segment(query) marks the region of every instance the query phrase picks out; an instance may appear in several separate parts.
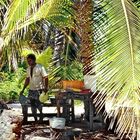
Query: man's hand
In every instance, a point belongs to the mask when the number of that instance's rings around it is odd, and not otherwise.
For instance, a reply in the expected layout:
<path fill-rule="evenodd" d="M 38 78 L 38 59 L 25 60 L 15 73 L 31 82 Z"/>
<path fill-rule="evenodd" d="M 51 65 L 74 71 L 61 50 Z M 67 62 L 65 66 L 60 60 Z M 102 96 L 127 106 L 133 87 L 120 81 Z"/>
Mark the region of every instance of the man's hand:
<path fill-rule="evenodd" d="M 45 88 L 44 91 L 46 94 L 48 92 L 48 88 Z"/>

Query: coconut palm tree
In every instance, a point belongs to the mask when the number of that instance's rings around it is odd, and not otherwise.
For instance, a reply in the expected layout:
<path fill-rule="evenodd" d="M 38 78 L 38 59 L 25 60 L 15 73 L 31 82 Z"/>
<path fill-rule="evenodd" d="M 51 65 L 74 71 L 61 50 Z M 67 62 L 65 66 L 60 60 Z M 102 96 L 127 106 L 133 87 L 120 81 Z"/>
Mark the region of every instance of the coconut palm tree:
<path fill-rule="evenodd" d="M 139 123 L 140 113 L 139 107 L 140 107 L 140 63 L 140 56 L 139 52 L 140 48 L 140 40 L 139 36 L 140 26 L 140 15 L 137 7 L 133 4 L 131 0 L 111 0 L 106 1 L 99 1 L 95 4 L 96 6 L 94 10 L 99 7 L 102 7 L 103 12 L 96 17 L 94 24 L 95 29 L 94 34 L 96 39 L 95 44 L 95 59 L 94 64 L 96 68 L 97 79 L 98 83 L 97 87 L 100 92 L 95 100 L 97 108 L 102 108 L 106 102 L 110 102 L 109 106 L 106 106 L 108 110 L 110 106 L 111 108 L 108 113 L 109 117 L 113 118 L 110 124 L 110 129 L 113 125 L 116 118 L 117 122 L 115 130 L 117 134 L 118 133 L 121 138 L 126 134 L 132 139 L 136 137 L 140 140 L 140 127 Z M 103 15 L 105 15 L 105 20 L 103 20 Z"/>
<path fill-rule="evenodd" d="M 88 58 L 84 63 L 86 63 L 85 67 L 89 70 L 85 73 L 91 73 L 96 72 L 97 82 L 97 89 L 99 92 L 98 96 L 94 100 L 99 111 L 107 102 L 112 102 L 112 107 L 108 115 L 111 119 L 110 128 L 112 128 L 115 123 L 114 119 L 118 121 L 115 130 L 116 134 L 117 132 L 121 138 L 126 134 L 132 139 L 136 138 L 140 140 L 140 128 L 139 121 L 140 113 L 139 115 L 140 97 L 139 87 L 140 83 L 140 79 L 139 72 L 140 74 L 139 55 L 139 48 L 140 38 L 138 37 L 139 33 L 140 23 L 140 15 L 137 8 L 135 6 L 130 0 L 122 0 L 112 1 L 108 0 L 104 1 L 98 1 L 94 0 L 94 7 L 92 10 L 92 1 L 86 0 L 84 1 L 80 1 L 79 5 L 77 5 L 79 12 L 76 17 L 78 20 L 77 25 L 79 30 L 77 32 L 81 38 L 81 43 L 83 40 L 82 49 L 90 56 Z M 87 47 L 91 45 L 90 40 L 86 42 L 94 33 L 94 40 L 95 50 Z M 96 70 L 89 69 L 89 64 L 88 66 L 87 61 L 91 64 L 91 60 L 93 67 Z M 93 9 L 93 23 L 89 20 Z M 88 10 L 83 10 L 85 5 L 88 7 Z M 94 30 L 90 29 L 92 23 Z M 78 24 L 81 20 L 82 25 L 80 28 L 80 24 Z M 92 54 L 92 50 L 94 51 L 94 55 Z M 87 33 L 87 29 L 89 29 Z"/>
<path fill-rule="evenodd" d="M 93 10 L 93 1 L 91 0 L 82 0 L 78 1 L 76 0 L 75 2 L 75 6 L 74 6 L 76 11 L 75 16 L 76 16 L 76 20 L 75 31 L 78 35 L 80 38 L 80 43 L 81 47 L 80 54 L 82 58 L 82 61 L 84 66 L 84 70 L 83 71 L 85 76 L 88 72 L 92 69 L 91 62 L 93 59 L 93 53 L 94 49 L 93 44 L 93 22 L 92 18 Z"/>
<path fill-rule="evenodd" d="M 71 11 L 70 6 L 72 5 L 72 1 L 71 3 L 70 0 L 65 1 L 63 0 L 46 0 L 42 1 L 32 0 L 26 0 L 23 2 L 24 1 L 15 0 L 11 1 L 7 4 L 8 3 L 4 2 L 9 0 L 1 0 L 0 3 L 2 5 L 7 9 L 5 13 L 4 14 L 4 21 L 2 24 L 2 28 L 1 37 L 3 37 L 5 41 L 5 43 L 10 43 L 8 42 L 12 39 L 13 41 L 16 40 L 23 35 L 28 31 L 28 25 L 29 25 L 38 21 L 42 19 L 46 19 L 51 22 L 53 22 L 54 25 L 60 26 L 64 28 L 66 26 L 70 26 L 72 20 L 68 20 L 71 18 L 71 14 L 69 12 Z M 68 11 L 66 10 L 69 9 Z"/>
<path fill-rule="evenodd" d="M 12 54 L 11 48 L 15 49 L 14 48 L 16 47 L 11 47 L 12 46 L 16 46 L 11 44 L 13 43 L 14 44 L 20 39 L 25 39 L 25 34 L 30 31 L 29 30 L 29 28 L 32 26 L 28 26 L 44 19 L 46 19 L 51 23 L 56 26 L 60 28 L 70 27 L 72 24 L 71 20 L 72 8 L 69 6 L 72 6 L 72 2 L 70 0 L 64 1 L 66 0 L 45 0 L 41 1 L 35 0 L 26 0 L 23 2 L 24 1 L 15 0 L 11 1 L 5 0 L 1 0 L 0 3 L 0 7 L 2 7 L 1 16 L 1 36 L 4 40 L 6 47 L 3 48 L 3 51 L 5 51 L 9 50 L 8 53 L 10 56 L 10 52 Z"/>
<path fill-rule="evenodd" d="M 111 102 L 113 107 L 109 111 L 107 115 L 113 117 L 110 128 L 114 122 L 113 120 L 116 119 L 118 120 L 115 131 L 122 137 L 125 133 L 133 140 L 137 135 L 137 139 L 140 139 L 140 125 L 139 121 L 140 115 L 139 111 L 140 101 L 140 93 L 139 89 L 140 82 L 139 47 L 140 40 L 139 36 L 140 26 L 140 17 L 138 9 L 134 5 L 131 0 L 100 0 L 96 1 L 82 0 L 80 4 L 87 4 L 88 10 L 84 13 L 87 18 L 82 21 L 92 19 L 93 31 L 89 23 L 84 22 L 83 28 L 88 29 L 85 35 L 83 30 L 83 34 L 79 34 L 82 43 L 84 47 L 82 49 L 87 45 L 89 47 L 84 50 L 88 52 L 89 56 L 87 60 L 90 60 L 90 66 L 95 67 L 95 69 L 97 80 L 97 89 L 99 92 L 98 96 L 96 97 L 94 101 L 99 109 L 103 107 L 107 100 Z M 8 6 L 5 2 L 7 0 L 0 0 L 0 3 L 4 5 L 8 9 L 5 15 L 4 21 L 2 25 L 2 31 L 1 35 L 5 40 L 6 43 L 19 37 L 19 33 L 21 34 L 28 30 L 27 26 L 37 21 L 45 18 L 49 21 L 56 25 L 62 28 L 65 24 L 70 27 L 71 12 L 71 2 L 62 0 L 45 0 L 41 2 L 36 0 L 24 0 L 24 3 L 18 0 L 12 0 Z M 88 42 L 88 39 L 92 38 L 94 35 L 94 48 L 92 41 Z M 87 73 L 93 73 L 93 69 L 89 69 Z M 81 8 L 80 10 L 81 12 L 85 12 Z M 88 50 L 94 51 L 94 54 Z M 87 41 L 85 45 L 83 41 Z M 87 16 L 86 13 L 90 14 Z M 90 7 L 94 6 L 94 8 Z"/>

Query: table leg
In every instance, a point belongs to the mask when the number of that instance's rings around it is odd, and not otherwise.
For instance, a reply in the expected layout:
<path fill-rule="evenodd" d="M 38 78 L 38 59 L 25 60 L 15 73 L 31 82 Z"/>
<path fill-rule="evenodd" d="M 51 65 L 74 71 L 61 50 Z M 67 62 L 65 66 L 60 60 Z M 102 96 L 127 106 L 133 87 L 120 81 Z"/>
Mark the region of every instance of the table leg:
<path fill-rule="evenodd" d="M 72 101 L 71 105 L 72 103 L 72 109 L 71 107 L 72 111 L 71 109 L 72 117 L 72 121 L 74 122 L 75 121 L 75 117 L 74 108 L 74 100 L 72 98 L 71 103 Z"/>
<path fill-rule="evenodd" d="M 89 104 L 90 104 L 89 115 L 89 125 L 91 132 L 93 129 L 93 108 L 94 110 L 93 105 L 93 100 L 91 98 Z"/>
<path fill-rule="evenodd" d="M 83 100 L 84 104 L 85 115 L 84 118 L 85 119 L 88 121 L 89 121 L 89 116 L 90 108 L 89 107 L 90 103 L 89 98 L 90 97 L 86 98 Z"/>

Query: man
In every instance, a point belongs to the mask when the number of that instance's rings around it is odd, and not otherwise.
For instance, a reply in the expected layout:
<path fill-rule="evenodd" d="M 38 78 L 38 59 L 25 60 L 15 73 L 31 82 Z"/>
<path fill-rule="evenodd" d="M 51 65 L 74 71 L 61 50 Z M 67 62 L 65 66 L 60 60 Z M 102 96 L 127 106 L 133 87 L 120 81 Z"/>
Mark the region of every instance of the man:
<path fill-rule="evenodd" d="M 37 121 L 37 115 L 36 117 L 37 109 L 41 112 L 39 113 L 42 114 L 42 108 L 40 100 L 39 102 L 39 97 L 42 92 L 42 91 L 47 92 L 48 90 L 48 74 L 45 69 L 42 65 L 36 63 L 36 58 L 34 54 L 31 54 L 27 55 L 27 60 L 29 67 L 27 69 L 27 77 L 26 77 L 24 85 L 22 91 L 21 90 L 20 95 L 23 95 L 24 91 L 29 84 L 29 92 L 28 96 L 31 104 L 31 108 L 35 121 Z M 40 122 L 42 119 L 44 118 L 40 118 Z"/>

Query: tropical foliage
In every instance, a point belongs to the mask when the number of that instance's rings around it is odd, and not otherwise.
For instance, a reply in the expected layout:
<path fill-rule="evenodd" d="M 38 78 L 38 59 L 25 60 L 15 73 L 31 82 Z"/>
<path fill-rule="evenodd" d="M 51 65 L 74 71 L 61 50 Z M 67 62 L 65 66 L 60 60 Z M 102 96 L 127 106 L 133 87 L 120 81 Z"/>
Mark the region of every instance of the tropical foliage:
<path fill-rule="evenodd" d="M 80 44 L 81 50 L 83 56 L 87 55 L 88 57 L 84 61 L 84 68 L 89 70 L 84 73 L 92 74 L 96 74 L 97 80 L 97 89 L 99 93 L 95 99 L 96 107 L 100 110 L 104 106 L 106 101 L 112 102 L 112 107 L 108 115 L 109 117 L 113 118 L 110 124 L 111 129 L 116 118 L 118 122 L 115 130 L 121 138 L 127 133 L 129 138 L 134 139 L 137 134 L 137 139 L 140 139 L 140 112 L 139 108 L 140 104 L 140 93 L 139 89 L 140 81 L 140 50 L 139 46 L 140 40 L 139 36 L 140 26 L 139 2 L 138 0 L 133 0 L 137 6 L 134 5 L 131 0 L 88 0 L 84 1 L 80 0 L 75 2 L 75 14 L 73 14 L 72 2 L 69 0 L 45 0 L 41 2 L 34 0 L 14 0 L 9 3 L 5 0 L 0 0 L 0 5 L 1 3 L 4 15 L 1 17 L 2 21 L 1 28 L 1 35 L 4 39 L 6 44 L 13 42 L 15 43 L 19 38 L 23 39 L 25 34 L 33 23 L 46 19 L 53 25 L 59 28 L 56 32 L 57 39 L 56 44 L 62 43 L 66 48 L 66 50 L 59 46 L 59 51 L 65 53 L 59 57 L 62 67 L 56 67 L 52 73 L 52 77 L 58 77 L 53 81 L 59 81 L 59 77 L 66 78 L 66 74 L 70 76 L 69 79 L 74 76 L 74 72 L 70 73 L 69 71 L 73 66 L 73 64 L 69 58 L 68 47 L 72 41 L 69 32 L 67 37 L 65 39 L 67 33 L 64 27 L 73 27 L 70 32 L 74 32 L 80 37 Z M 10 47 L 15 48 L 14 44 L 5 47 L 6 49 Z M 58 39 L 62 37 L 63 41 L 63 43 Z M 65 35 L 63 38 L 62 30 Z M 75 61 L 76 59 L 71 59 Z M 72 22 L 75 21 L 75 24 Z"/>
<path fill-rule="evenodd" d="M 47 0 L 43 1 L 31 0 L 25 0 L 23 1 L 19 0 L 16 0 L 12 1 L 7 6 L 6 4 L 4 5 L 7 10 L 4 16 L 4 23 L 2 26 L 2 37 L 5 38 L 5 42 L 9 42 L 11 38 L 15 40 L 27 31 L 27 26 L 31 24 L 37 22 L 35 21 L 41 20 L 45 18 L 47 19 L 54 24 L 58 26 L 64 27 L 65 26 L 69 26 L 71 25 L 70 21 L 72 21 L 71 18 L 70 13 L 68 13 L 71 11 L 70 6 L 72 6 L 72 4 L 70 0 L 64 1 L 66 0 Z M 1 1 L 2 5 L 4 2 L 5 1 Z M 69 12 L 66 11 L 67 9 Z M 20 31 L 20 32 L 17 31 L 21 30 Z"/>
<path fill-rule="evenodd" d="M 37 25 L 36 22 L 38 21 L 42 21 L 43 23 L 44 19 L 46 19 L 51 23 L 56 26 L 60 28 L 71 27 L 73 24 L 71 19 L 72 19 L 73 8 L 71 7 L 73 3 L 69 0 L 47 0 L 43 1 L 31 0 L 27 0 L 23 1 L 19 0 L 10 1 L 6 0 L 1 0 L 0 2 L 1 14 L 0 19 L 1 17 L 1 38 L 5 39 L 4 40 L 4 43 L 6 47 L 3 47 L 3 58 L 0 60 L 7 61 L 7 59 L 10 66 L 10 61 L 8 57 L 7 58 L 7 54 L 12 57 L 13 57 L 13 52 L 16 52 L 17 48 L 19 50 L 23 48 L 19 45 L 19 43 L 19 39 L 27 39 L 26 33 L 28 33 L 28 31 L 32 31 L 29 29 L 32 28 L 34 24 Z M 37 27 L 39 30 L 40 28 Z M 45 8 L 48 7 L 47 9 Z M 17 44 L 18 44 L 18 45 L 14 45 Z"/>
<path fill-rule="evenodd" d="M 118 120 L 115 131 L 122 137 L 126 133 L 132 133 L 131 138 L 134 139 L 137 134 L 137 139 L 140 139 L 139 134 L 139 120 L 140 116 L 139 112 L 140 102 L 140 93 L 139 89 L 140 83 L 140 56 L 139 52 L 140 46 L 139 48 L 140 42 L 139 34 L 140 28 L 140 15 L 138 10 L 133 3 L 129 0 L 112 0 L 110 1 L 104 1 L 96 4 L 102 8 L 103 12 L 102 17 L 100 14 L 96 18 L 95 27 L 96 27 L 94 33 L 96 38 L 95 47 L 96 45 L 95 58 L 95 62 L 94 62 L 96 70 L 98 85 L 98 89 L 100 92 L 99 96 L 95 99 L 98 107 L 101 108 L 104 106 L 105 101 L 109 100 L 108 101 L 113 104 L 109 114 L 109 116 L 115 116 L 112 118 Z M 109 127 L 112 127 L 114 123 L 113 119 Z M 104 22 L 100 22 L 103 19 L 104 19 Z"/>
<path fill-rule="evenodd" d="M 25 70 L 23 68 L 19 68 L 16 73 L 2 72 L 0 72 L 0 99 L 2 99 L 6 101 L 17 100 L 19 96 L 19 93 L 21 89 L 23 82 L 23 80 L 26 75 Z"/>

